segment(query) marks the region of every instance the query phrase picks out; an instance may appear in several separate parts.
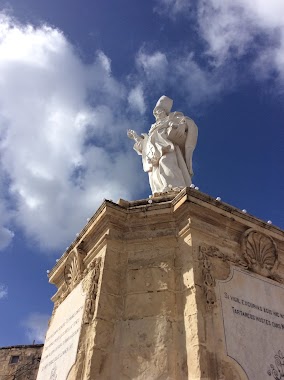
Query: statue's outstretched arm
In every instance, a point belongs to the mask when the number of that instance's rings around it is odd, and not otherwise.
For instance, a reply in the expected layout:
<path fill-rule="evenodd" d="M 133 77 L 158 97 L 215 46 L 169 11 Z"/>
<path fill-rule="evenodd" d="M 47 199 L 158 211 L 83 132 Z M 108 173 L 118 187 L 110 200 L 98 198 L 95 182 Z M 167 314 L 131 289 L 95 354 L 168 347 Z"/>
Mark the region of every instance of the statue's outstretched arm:
<path fill-rule="evenodd" d="M 138 135 L 134 130 L 128 129 L 127 132 L 127 136 L 135 141 L 134 147 L 133 147 L 136 152 L 141 155 L 143 147 L 143 137 Z"/>
<path fill-rule="evenodd" d="M 127 136 L 131 139 L 132 139 L 136 142 L 140 142 L 143 138 L 143 137 L 138 135 L 134 130 L 128 129 L 127 132 Z"/>

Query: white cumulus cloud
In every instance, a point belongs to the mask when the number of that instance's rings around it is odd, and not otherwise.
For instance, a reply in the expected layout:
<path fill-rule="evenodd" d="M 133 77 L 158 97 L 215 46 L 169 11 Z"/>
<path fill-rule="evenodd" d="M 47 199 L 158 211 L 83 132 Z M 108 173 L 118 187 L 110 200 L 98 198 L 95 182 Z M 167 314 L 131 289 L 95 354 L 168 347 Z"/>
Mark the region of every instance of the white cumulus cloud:
<path fill-rule="evenodd" d="M 48 26 L 35 27 L 31 25 L 22 25 L 2 13 L 0 20 L 0 130 L 1 178 L 7 177 L 5 188 L 9 196 L 9 201 L 0 193 L 0 208 L 9 210 L 9 220 L 0 220 L 2 224 L 0 248 L 6 246 L 14 235 L 7 226 L 10 218 L 43 248 L 52 250 L 65 247 L 85 223 L 86 218 L 92 215 L 104 197 L 115 200 L 121 197 L 130 198 L 138 188 L 139 175 L 133 178 L 137 161 L 128 158 L 133 155 L 131 145 L 126 136 L 126 129 L 132 126 L 143 109 L 143 102 L 138 90 L 129 92 L 125 85 L 119 82 L 112 76 L 110 59 L 101 51 L 97 52 L 93 63 L 88 65 L 83 63 L 61 31 Z M 137 105 L 127 117 L 123 114 L 129 101 Z"/>

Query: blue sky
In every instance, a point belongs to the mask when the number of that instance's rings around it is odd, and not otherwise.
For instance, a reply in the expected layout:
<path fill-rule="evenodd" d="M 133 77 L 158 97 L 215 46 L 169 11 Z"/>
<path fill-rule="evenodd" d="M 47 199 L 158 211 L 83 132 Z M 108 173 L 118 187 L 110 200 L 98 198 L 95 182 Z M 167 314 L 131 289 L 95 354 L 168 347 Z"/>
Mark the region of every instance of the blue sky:
<path fill-rule="evenodd" d="M 47 282 L 46 270 L 51 268 L 104 199 L 137 199 L 147 197 L 150 192 L 147 176 L 142 170 L 141 159 L 132 149 L 132 142 L 125 136 L 128 128 L 146 132 L 153 121 L 152 110 L 159 97 L 164 94 L 174 99 L 173 110 L 179 110 L 194 119 L 199 128 L 199 140 L 194 156 L 194 183 L 203 191 L 266 221 L 271 220 L 276 226 L 284 228 L 283 190 L 284 121 L 284 4 L 282 0 L 227 0 L 155 0 L 151 1 L 117 0 L 92 1 L 58 0 L 41 1 L 35 0 L 0 1 L 0 211 L 0 306 L 0 346 L 41 342 L 46 321 L 52 310 L 50 299 L 56 289 Z"/>

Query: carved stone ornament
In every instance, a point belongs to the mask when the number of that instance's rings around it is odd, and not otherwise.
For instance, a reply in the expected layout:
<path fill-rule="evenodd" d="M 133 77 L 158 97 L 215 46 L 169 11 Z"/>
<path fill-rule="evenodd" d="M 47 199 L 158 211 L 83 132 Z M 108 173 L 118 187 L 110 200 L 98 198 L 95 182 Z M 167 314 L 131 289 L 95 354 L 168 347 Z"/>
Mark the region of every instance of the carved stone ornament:
<path fill-rule="evenodd" d="M 269 376 L 272 376 L 275 380 L 279 380 L 284 379 L 284 356 L 281 351 L 280 349 L 277 354 L 274 356 L 275 362 L 275 364 L 271 364 L 269 367 L 267 372 Z"/>
<path fill-rule="evenodd" d="M 208 309 L 211 309 L 216 303 L 216 298 L 214 290 L 215 282 L 215 280 L 212 275 L 211 272 L 212 265 L 206 254 L 206 247 L 202 246 L 201 246 L 199 250 L 199 260 L 201 261 L 202 265 L 203 287 L 204 292 Z M 212 248 L 214 247 L 209 247 Z"/>
<path fill-rule="evenodd" d="M 217 247 L 204 245 L 199 246 L 199 255 L 198 257 L 202 265 L 203 286 L 204 292 L 206 298 L 207 308 L 210 309 L 216 305 L 216 297 L 214 288 L 215 286 L 215 280 L 211 272 L 212 268 L 212 264 L 209 258 L 217 258 L 240 266 L 246 269 L 248 268 L 247 264 L 241 257 L 236 255 L 230 256 L 220 251 Z"/>
<path fill-rule="evenodd" d="M 83 272 L 87 274 L 86 275 L 83 281 L 83 289 L 87 294 L 87 296 L 83 318 L 84 323 L 88 324 L 92 321 L 95 311 L 96 301 L 98 289 L 99 280 L 100 276 L 101 258 L 98 258 L 93 261 L 88 267 L 87 269 L 90 273 Z"/>
<path fill-rule="evenodd" d="M 83 242 L 81 242 L 79 246 L 73 249 L 70 253 L 66 262 L 64 270 L 64 275 L 65 283 L 67 286 L 68 290 L 72 290 L 81 280 L 84 269 L 84 264 L 83 260 L 86 255 L 85 251 L 83 249 Z"/>
<path fill-rule="evenodd" d="M 278 280 L 275 277 L 273 271 L 277 266 L 278 262 L 277 257 L 277 248 L 274 240 L 270 237 L 252 229 L 248 229 L 243 235 L 241 243 L 242 250 L 244 257 L 248 264 L 249 269 L 258 274 Z"/>

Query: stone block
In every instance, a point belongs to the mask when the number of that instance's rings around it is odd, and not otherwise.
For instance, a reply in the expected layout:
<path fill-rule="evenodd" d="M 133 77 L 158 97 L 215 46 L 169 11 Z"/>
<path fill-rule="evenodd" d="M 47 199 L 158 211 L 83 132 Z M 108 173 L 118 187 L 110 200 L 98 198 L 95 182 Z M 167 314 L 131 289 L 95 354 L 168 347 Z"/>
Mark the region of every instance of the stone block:
<path fill-rule="evenodd" d="M 104 350 L 108 350 L 110 351 L 114 342 L 115 323 L 108 321 L 100 319 L 96 319 L 91 328 L 95 330 L 94 342 L 94 346 L 100 349 Z"/>
<path fill-rule="evenodd" d="M 111 247 L 108 247 L 104 258 L 104 268 L 119 272 L 123 272 L 123 271 L 127 266 L 127 254 L 124 250 L 120 241 L 116 242 L 117 241 L 111 241 Z"/>
<path fill-rule="evenodd" d="M 145 266 L 156 267 L 154 266 L 161 267 L 174 267 L 174 262 L 175 246 L 170 247 L 172 242 L 169 242 L 168 247 L 161 247 L 157 241 L 153 241 L 151 245 L 145 245 L 133 246 L 129 247 L 128 256 L 128 265 L 127 263 L 129 269 L 138 269 Z"/>
<path fill-rule="evenodd" d="M 110 294 L 115 295 L 120 295 L 121 293 L 121 275 L 119 272 L 105 268 L 104 269 L 101 284 L 101 292 Z"/>
<path fill-rule="evenodd" d="M 173 292 L 165 291 L 158 292 L 152 292 L 136 294 L 131 294 L 126 296 L 125 303 L 125 312 L 124 319 L 137 319 L 154 316 L 161 315 L 166 316 L 170 318 L 174 318 L 175 312 L 175 295 Z"/>
<path fill-rule="evenodd" d="M 122 321 L 119 326 L 120 330 L 120 335 L 118 339 L 115 343 L 116 346 L 120 345 L 120 348 L 124 350 L 131 349 L 144 349 L 148 348 L 151 349 L 158 348 L 169 347 L 173 345 L 173 322 L 169 321 L 166 317 L 162 316 L 156 317 L 146 317 L 142 319 Z"/>
<path fill-rule="evenodd" d="M 96 318 L 103 319 L 109 321 L 115 321 L 120 319 L 122 315 L 123 309 L 123 299 L 121 296 L 117 296 L 105 293 L 100 293 L 100 295 L 96 313 Z"/>
<path fill-rule="evenodd" d="M 135 293 L 151 291 L 168 290 L 166 289 L 175 290 L 175 274 L 173 268 L 166 266 L 163 267 L 144 267 L 140 269 L 134 269 L 128 270 L 127 275 L 127 288 L 126 290 L 128 294 Z"/>
<path fill-rule="evenodd" d="M 135 349 L 124 351 L 126 350 L 121 351 L 120 358 L 120 370 L 119 368 L 120 375 L 119 379 L 122 380 L 164 380 L 174 380 L 175 377 L 169 376 L 169 370 L 168 353 L 166 348 L 161 349 L 157 348 L 155 349 L 144 348 L 146 349 Z"/>

